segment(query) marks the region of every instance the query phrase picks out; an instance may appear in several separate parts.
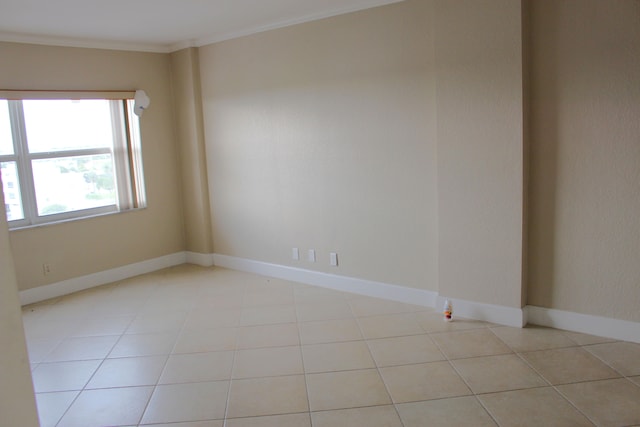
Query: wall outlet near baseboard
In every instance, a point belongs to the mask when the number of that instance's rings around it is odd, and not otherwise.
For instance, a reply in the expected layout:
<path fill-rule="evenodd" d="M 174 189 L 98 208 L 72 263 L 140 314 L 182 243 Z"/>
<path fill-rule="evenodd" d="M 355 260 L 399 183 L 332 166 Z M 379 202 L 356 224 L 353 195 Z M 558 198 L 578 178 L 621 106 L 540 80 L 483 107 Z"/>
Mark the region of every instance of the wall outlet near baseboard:
<path fill-rule="evenodd" d="M 299 249 L 297 247 L 293 247 L 295 248 L 292 248 L 292 259 L 295 260 L 299 260 L 300 258 Z"/>
<path fill-rule="evenodd" d="M 308 252 L 308 261 L 311 262 L 316 262 L 316 256 L 315 249 L 309 249 Z"/>
<path fill-rule="evenodd" d="M 330 262 L 330 266 L 338 266 L 338 257 L 336 252 L 330 252 L 329 256 Z"/>

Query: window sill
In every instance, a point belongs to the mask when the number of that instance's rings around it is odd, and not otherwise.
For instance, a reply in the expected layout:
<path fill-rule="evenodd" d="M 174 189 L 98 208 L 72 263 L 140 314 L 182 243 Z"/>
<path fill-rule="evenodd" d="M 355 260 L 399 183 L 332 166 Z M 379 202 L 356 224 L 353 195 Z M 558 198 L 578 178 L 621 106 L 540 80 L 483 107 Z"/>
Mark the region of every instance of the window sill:
<path fill-rule="evenodd" d="M 12 227 L 9 222 L 9 232 L 34 229 L 58 225 L 67 223 L 93 219 L 98 218 L 109 216 L 124 214 L 141 211 L 146 209 L 146 207 L 142 207 L 140 208 L 134 208 L 125 210 L 94 214 L 78 217 L 63 219 L 40 223 L 39 224 L 23 225 Z"/>

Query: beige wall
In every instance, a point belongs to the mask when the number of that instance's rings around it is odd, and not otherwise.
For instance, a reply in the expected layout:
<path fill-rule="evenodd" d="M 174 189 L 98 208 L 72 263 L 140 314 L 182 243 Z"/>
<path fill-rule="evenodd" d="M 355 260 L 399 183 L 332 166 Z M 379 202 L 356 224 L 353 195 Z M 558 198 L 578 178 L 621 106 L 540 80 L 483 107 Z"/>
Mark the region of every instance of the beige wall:
<path fill-rule="evenodd" d="M 640 322 L 640 261 L 640 68 L 640 1 L 534 0 L 532 4 L 532 103 L 530 268 L 528 302 L 533 305 Z"/>
<path fill-rule="evenodd" d="M 400 3 L 272 31 L 168 55 L 49 47 L 0 43 L 1 89 L 146 89 L 153 101 L 142 121 L 145 166 L 149 206 L 148 210 L 11 232 L 16 271 L 21 290 L 180 251 L 211 252 L 437 291 L 446 296 L 513 307 L 527 304 L 582 313 L 639 321 L 640 243 L 640 83 L 640 2 L 633 0 L 602 2 L 598 0 L 407 0 Z M 328 267 L 328 251 L 339 252 L 340 267 Z M 308 248 L 319 251 L 315 265 L 304 259 Z M 291 247 L 301 248 L 302 261 L 291 261 Z M 52 264 L 52 274 L 44 278 L 41 267 L 44 262 Z"/>
<path fill-rule="evenodd" d="M 439 292 L 445 296 L 520 308 L 523 304 L 522 260 L 523 232 L 523 93 L 521 4 L 517 0 L 467 0 L 461 1 L 439 0 L 436 9 L 437 117 L 438 143 Z"/>
<path fill-rule="evenodd" d="M 0 55 L 3 64 L 0 76 L 0 89 L 86 90 L 143 89 L 151 96 L 152 104 L 141 120 L 144 168 L 147 191 L 148 208 L 144 210 L 11 232 L 12 248 L 20 290 L 98 272 L 184 250 L 179 170 L 174 133 L 169 55 L 89 49 L 64 48 L 8 43 L 0 43 Z M 51 272 L 48 276 L 43 276 L 42 263 L 50 263 Z"/>
<path fill-rule="evenodd" d="M 5 215 L 0 215 L 0 404 L 1 424 L 8 426 L 35 427 L 39 425 L 37 415 L 29 361 L 26 348 L 24 332 L 17 290 L 17 284 L 10 245 L 6 219 Z M 4 197 L 0 191 L 0 206 L 4 206 Z"/>
<path fill-rule="evenodd" d="M 417 0 L 391 5 L 281 29 L 203 47 L 200 52 L 206 143 L 215 252 L 223 254 L 431 290 L 437 290 L 437 240 L 434 45 L 431 1 Z M 340 267 L 329 268 L 328 251 L 338 251 Z M 307 248 L 316 248 L 319 261 L 314 264 L 305 260 Z M 300 247 L 303 260 L 296 262 L 291 260 L 291 247 Z"/>
<path fill-rule="evenodd" d="M 198 253 L 209 254 L 213 252 L 206 164 L 199 69 L 199 58 L 198 49 L 190 48 L 171 53 L 171 64 L 174 98 L 174 112 L 176 119 L 176 141 L 179 148 L 182 182 L 181 190 L 183 201 L 186 250 Z"/>

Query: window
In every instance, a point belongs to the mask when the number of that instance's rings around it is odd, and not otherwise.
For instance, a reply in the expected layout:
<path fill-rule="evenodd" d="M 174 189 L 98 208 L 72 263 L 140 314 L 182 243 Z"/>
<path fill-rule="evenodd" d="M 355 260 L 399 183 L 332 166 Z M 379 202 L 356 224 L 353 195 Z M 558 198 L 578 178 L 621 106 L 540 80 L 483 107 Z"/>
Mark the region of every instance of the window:
<path fill-rule="evenodd" d="M 93 94 L 68 94 L 64 97 L 57 93 L 37 92 L 22 92 L 17 95 L 0 92 L 5 98 L 0 98 L 0 172 L 2 176 L 7 219 L 11 228 L 40 224 L 144 207 L 146 203 L 144 189 L 138 117 L 133 114 L 133 93 L 102 98 Z"/>

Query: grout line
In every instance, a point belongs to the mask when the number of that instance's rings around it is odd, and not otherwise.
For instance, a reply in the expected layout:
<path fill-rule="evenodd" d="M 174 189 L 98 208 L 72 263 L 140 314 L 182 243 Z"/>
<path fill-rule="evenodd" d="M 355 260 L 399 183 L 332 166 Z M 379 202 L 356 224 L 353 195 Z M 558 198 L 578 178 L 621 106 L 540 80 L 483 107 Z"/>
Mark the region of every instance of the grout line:
<path fill-rule="evenodd" d="M 141 424 L 152 400 L 158 388 L 160 380 L 166 369 L 168 362 L 176 347 L 180 337 L 184 329 L 188 315 L 188 313 L 183 320 L 180 328 L 175 338 L 175 341 L 168 355 L 161 355 L 166 357 L 165 361 L 159 375 L 158 376 L 151 392 L 138 421 L 138 424 Z M 151 296 L 149 295 L 144 304 L 142 304 L 141 309 L 144 307 L 149 300 Z M 132 319 L 132 324 L 138 317 L 137 315 L 133 321 Z M 123 332 L 124 337 L 128 328 Z M 153 290 L 157 290 L 157 285 Z M 137 313 L 140 315 L 141 311 Z M 144 356 L 137 356 L 140 357 L 146 357 Z"/>
<path fill-rule="evenodd" d="M 382 382 L 389 397 L 390 403 L 393 407 L 396 414 L 401 425 L 404 427 L 404 423 L 401 416 L 396 402 L 395 402 L 387 384 L 385 381 L 379 365 L 376 361 L 370 346 L 369 342 L 366 338 L 361 326 L 359 318 L 356 315 L 356 313 L 350 300 L 349 303 L 352 313 L 353 314 L 359 329 L 362 337 L 369 352 L 369 354 L 374 363 L 374 365 L 379 377 Z"/>
<path fill-rule="evenodd" d="M 596 421 L 591 419 L 588 415 L 581 410 L 563 393 L 554 385 L 552 385 L 553 390 L 572 407 L 579 413 L 582 415 L 590 422 L 595 426 L 599 424 Z"/>
<path fill-rule="evenodd" d="M 245 308 L 244 303 L 247 291 L 247 286 L 243 284 L 243 289 L 240 310 L 238 317 L 238 325 L 236 329 L 235 343 L 233 351 L 231 373 L 230 371 L 229 379 L 223 422 L 223 426 L 227 425 L 232 387 L 234 382 L 234 374 L 236 367 L 236 357 L 239 350 L 238 347 L 238 342 L 240 331 L 242 327 L 242 312 Z"/>
<path fill-rule="evenodd" d="M 241 315 L 243 309 L 279 306 L 293 307 L 295 321 L 282 323 L 247 325 L 246 327 L 256 327 L 273 326 L 287 324 L 295 325 L 297 330 L 298 344 L 301 359 L 307 397 L 308 411 L 296 414 L 308 414 L 310 422 L 312 415 L 307 377 L 311 374 L 306 372 L 303 348 L 320 345 L 364 341 L 366 345 L 370 356 L 390 398 L 398 417 L 402 423 L 398 406 L 393 400 L 387 384 L 384 380 L 380 367 L 373 356 L 371 343 L 377 340 L 416 336 L 423 336 L 429 339 L 439 350 L 444 358 L 469 389 L 476 400 L 497 425 L 497 421 L 479 397 L 483 395 L 541 388 L 551 388 L 589 421 L 594 422 L 584 413 L 567 397 L 557 388 L 565 384 L 553 385 L 530 363 L 524 357 L 525 353 L 572 348 L 581 348 L 610 368 L 621 377 L 593 380 L 575 381 L 566 384 L 577 384 L 589 382 L 617 380 L 623 378 L 636 387 L 640 387 L 639 383 L 634 382 L 631 378 L 640 375 L 624 375 L 605 360 L 588 350 L 592 346 L 602 344 L 610 344 L 623 341 L 605 342 L 581 345 L 569 336 L 565 335 L 569 340 L 576 344 L 546 349 L 538 349 L 520 352 L 516 351 L 496 333 L 495 328 L 507 328 L 503 326 L 489 325 L 485 328 L 455 330 L 451 331 L 428 331 L 418 322 L 420 328 L 424 332 L 405 335 L 395 335 L 391 337 L 365 338 L 362 327 L 362 319 L 378 316 L 390 316 L 417 313 L 425 310 L 419 310 L 410 312 L 373 314 L 369 312 L 363 316 L 356 316 L 353 301 L 361 296 L 356 295 L 351 298 L 347 297 L 352 294 L 341 291 L 333 291 L 341 293 L 349 307 L 352 317 L 348 318 L 313 320 L 306 322 L 301 322 L 299 318 L 300 309 L 306 304 L 314 304 L 308 300 L 304 302 L 296 301 L 296 287 L 290 287 L 293 298 L 291 303 L 270 305 L 246 306 L 248 293 L 257 290 L 263 291 L 259 286 L 265 283 L 244 283 L 237 285 L 242 287 L 242 305 L 239 310 Z M 140 424 L 158 387 L 162 376 L 165 372 L 170 359 L 174 354 L 181 336 L 186 330 L 187 321 L 190 315 L 199 306 L 195 302 L 186 310 L 186 314 L 178 331 L 169 354 L 125 356 L 122 358 L 165 357 L 164 363 L 154 385 L 145 385 L 114 387 L 105 387 L 98 389 L 87 389 L 88 384 L 92 381 L 107 360 L 116 360 L 121 358 L 108 358 L 117 346 L 125 336 L 145 335 L 155 335 L 159 332 L 132 334 L 126 333 L 133 323 L 145 314 L 153 298 L 166 290 L 170 291 L 167 295 L 171 296 L 174 289 L 183 276 L 177 274 L 154 276 L 154 281 L 152 285 L 144 284 L 144 302 L 138 305 L 134 314 L 102 316 L 108 318 L 132 316 L 127 325 L 120 334 L 102 335 L 96 336 L 119 336 L 103 358 L 86 360 L 100 361 L 97 366 L 84 385 L 80 390 L 72 390 L 43 392 L 38 394 L 73 392 L 77 394 L 56 422 L 60 423 L 83 392 L 90 390 L 97 390 L 127 388 L 152 388 L 148 399 L 141 413 L 138 424 Z M 538 375 L 542 378 L 547 385 L 482 393 L 474 393 L 469 384 L 456 368 L 454 361 L 472 358 L 498 356 L 507 354 L 514 354 Z M 495 336 L 510 349 L 510 353 L 493 354 L 452 359 L 443 351 L 441 345 L 433 338 L 436 334 L 478 331 L 489 328 Z M 303 345 L 302 340 L 301 325 L 311 322 L 324 322 L 334 320 L 350 320 L 355 319 L 361 338 L 344 341 L 331 341 Z M 64 297 L 58 297 L 52 305 L 36 315 L 38 321 L 45 321 L 54 306 L 64 311 L 51 313 L 54 317 L 64 315 L 65 304 L 70 308 L 72 315 L 79 314 L 77 318 L 71 319 L 80 322 L 90 319 L 91 308 L 101 309 L 101 302 L 108 302 L 99 295 L 100 299 L 91 301 L 90 308 L 85 311 L 81 310 L 76 310 L 81 300 L 74 301 L 67 305 Z M 239 351 L 238 342 L 240 331 L 244 326 L 239 325 L 234 328 L 236 333 L 230 377 L 229 377 L 223 424 L 227 424 L 232 384 L 234 380 L 233 376 L 236 370 L 236 357 Z M 66 340 L 72 338 L 89 338 L 95 336 L 73 336 L 77 328 L 70 333 L 64 335 L 43 358 L 44 361 L 51 354 Z M 123 282 L 111 287 L 104 295 L 107 299 L 117 289 L 126 289 L 127 283 Z M 38 362 L 34 371 L 40 368 L 43 364 L 54 363 L 77 362 L 67 360 L 63 361 Z M 292 345 L 282 345 L 274 346 L 266 346 L 254 347 L 250 349 L 293 347 Z M 326 372 L 334 372 L 357 371 L 370 368 L 332 370 Z M 199 284 L 198 289 L 216 284 L 209 281 Z M 433 362 L 407 363 L 393 366 L 410 366 Z M 268 377 L 256 377 L 261 378 L 291 376 L 297 376 L 301 374 L 290 374 L 286 375 L 272 375 Z M 465 396 L 453 396 L 428 400 L 442 400 L 463 397 Z M 85 291 L 73 295 L 84 294 L 94 297 L 94 292 Z M 185 354 L 213 353 L 209 351 L 198 351 Z M 386 405 L 366 405 L 361 408 L 388 406 Z M 191 292 L 191 286 L 186 286 L 184 291 Z M 216 311 L 223 310 L 222 306 L 211 309 Z M 180 382 L 174 384 L 190 384 L 194 382 Z M 333 409 L 314 411 L 317 412 L 334 411 Z M 340 408 L 345 410 L 357 408 Z M 288 413 L 275 415 L 292 415 Z M 217 350 L 222 353 L 228 350 Z M 564 332 L 558 329 L 550 328 L 557 331 Z M 115 304 L 112 300 L 109 304 Z M 255 418 L 260 416 L 246 417 Z"/>
<path fill-rule="evenodd" d="M 305 364 L 305 360 L 304 356 L 303 349 L 302 337 L 300 327 L 300 323 L 298 316 L 298 305 L 295 300 L 295 291 L 292 290 L 294 294 L 293 301 L 294 312 L 296 320 L 296 327 L 298 334 L 298 345 L 302 362 L 303 377 L 304 379 L 307 402 L 309 422 L 312 427 L 313 424 L 309 392 L 309 388 L 307 378 L 307 372 Z"/>

